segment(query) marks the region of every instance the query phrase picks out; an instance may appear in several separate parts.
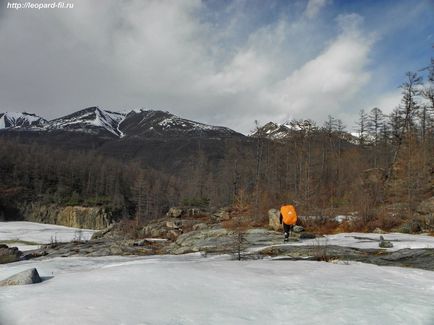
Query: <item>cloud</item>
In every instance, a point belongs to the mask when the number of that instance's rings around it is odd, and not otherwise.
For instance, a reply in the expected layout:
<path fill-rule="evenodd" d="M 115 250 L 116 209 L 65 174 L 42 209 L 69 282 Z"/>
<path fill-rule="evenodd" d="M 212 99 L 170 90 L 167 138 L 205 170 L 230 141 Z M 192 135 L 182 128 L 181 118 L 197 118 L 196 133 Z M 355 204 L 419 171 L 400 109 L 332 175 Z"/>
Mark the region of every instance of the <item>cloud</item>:
<path fill-rule="evenodd" d="M 324 25 L 313 19 L 325 5 L 328 1 L 311 1 L 293 19 L 282 14 L 267 22 L 259 21 L 241 1 L 233 3 L 218 14 L 210 12 L 206 2 L 195 0 L 173 1 L 107 1 L 103 4 L 76 0 L 74 9 L 63 11 L 8 11 L 0 20 L 0 39 L 2 59 L 0 63 L 0 110 L 26 110 L 52 118 L 92 105 L 97 105 L 114 110 L 130 108 L 146 108 L 165 109 L 186 117 L 204 122 L 229 126 L 241 132 L 248 132 L 253 126 L 253 121 L 280 121 L 293 117 L 302 118 L 325 119 L 328 114 L 344 116 L 350 110 L 356 112 L 362 107 L 356 107 L 363 96 L 363 89 L 372 76 L 367 64 L 376 37 L 365 32 L 363 18 L 356 14 L 339 15 L 336 20 L 328 23 L 336 27 L 333 33 L 324 33 Z"/>
<path fill-rule="evenodd" d="M 274 106 L 279 108 L 283 118 L 288 119 L 292 117 L 301 118 L 308 113 L 312 117 L 324 119 L 330 114 L 339 114 L 339 110 L 345 110 L 347 105 L 357 96 L 370 79 L 370 74 L 366 67 L 368 63 L 368 56 L 374 43 L 374 39 L 362 35 L 356 26 L 352 23 L 347 25 L 342 21 L 347 21 L 346 17 L 340 17 L 341 34 L 334 40 L 317 56 L 306 63 L 283 80 L 276 83 L 269 92 L 264 94 Z"/>
<path fill-rule="evenodd" d="M 315 18 L 319 13 L 321 9 L 327 5 L 328 1 L 326 0 L 309 0 L 304 13 L 305 16 L 310 19 Z"/>

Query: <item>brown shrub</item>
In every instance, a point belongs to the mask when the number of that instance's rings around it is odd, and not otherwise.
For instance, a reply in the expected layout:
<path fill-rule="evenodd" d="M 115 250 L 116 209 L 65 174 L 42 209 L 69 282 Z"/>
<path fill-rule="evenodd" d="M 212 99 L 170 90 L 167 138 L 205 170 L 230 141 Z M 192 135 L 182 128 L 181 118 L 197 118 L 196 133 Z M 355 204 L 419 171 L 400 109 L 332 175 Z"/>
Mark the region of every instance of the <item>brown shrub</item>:
<path fill-rule="evenodd" d="M 140 238 L 140 226 L 137 225 L 137 221 L 136 220 L 124 218 L 119 222 L 118 227 L 119 232 L 126 238 L 132 239 L 136 239 Z"/>
<path fill-rule="evenodd" d="M 338 229 L 339 224 L 337 221 L 332 218 L 328 217 L 320 217 L 322 218 L 310 219 L 306 219 L 297 223 L 298 224 L 304 227 L 306 231 L 322 234 L 331 234 L 336 233 L 337 227 Z"/>

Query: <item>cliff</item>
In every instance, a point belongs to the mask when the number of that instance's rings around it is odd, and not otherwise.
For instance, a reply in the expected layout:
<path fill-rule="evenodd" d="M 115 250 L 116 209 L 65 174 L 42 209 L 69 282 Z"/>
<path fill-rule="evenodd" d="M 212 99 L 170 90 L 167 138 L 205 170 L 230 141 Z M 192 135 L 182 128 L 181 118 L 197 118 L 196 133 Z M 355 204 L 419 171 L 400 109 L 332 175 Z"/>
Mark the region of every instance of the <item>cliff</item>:
<path fill-rule="evenodd" d="M 55 205 L 43 205 L 31 204 L 24 207 L 22 214 L 25 220 L 29 221 L 61 225 L 78 228 L 99 229 L 104 229 L 110 224 L 111 218 L 110 214 L 101 207 L 93 207 L 71 206 L 62 207 Z"/>

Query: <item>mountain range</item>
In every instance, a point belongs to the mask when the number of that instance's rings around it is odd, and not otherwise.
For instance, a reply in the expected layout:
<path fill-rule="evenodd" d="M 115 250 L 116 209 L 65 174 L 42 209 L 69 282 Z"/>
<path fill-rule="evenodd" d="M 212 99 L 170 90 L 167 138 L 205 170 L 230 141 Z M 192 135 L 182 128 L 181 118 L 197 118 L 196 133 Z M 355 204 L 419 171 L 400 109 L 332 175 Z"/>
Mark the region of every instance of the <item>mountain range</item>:
<path fill-rule="evenodd" d="M 10 112 L 0 113 L 0 130 L 19 131 L 56 132 L 61 131 L 78 132 L 118 138 L 129 137 L 144 137 L 148 138 L 163 137 L 239 137 L 244 135 L 226 127 L 215 126 L 193 121 L 179 117 L 166 111 L 156 110 L 133 110 L 128 113 L 121 113 L 104 110 L 98 107 L 89 107 L 65 116 L 51 120 L 50 121 L 34 114 Z"/>

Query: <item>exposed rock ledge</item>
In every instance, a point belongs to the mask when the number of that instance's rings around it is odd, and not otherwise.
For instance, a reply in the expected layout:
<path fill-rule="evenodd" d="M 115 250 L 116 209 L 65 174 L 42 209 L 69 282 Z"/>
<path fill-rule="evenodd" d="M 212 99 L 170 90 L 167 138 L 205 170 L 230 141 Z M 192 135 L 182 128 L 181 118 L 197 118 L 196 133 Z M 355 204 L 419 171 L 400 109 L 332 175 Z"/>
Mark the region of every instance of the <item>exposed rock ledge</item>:
<path fill-rule="evenodd" d="M 23 209 L 22 213 L 27 221 L 46 223 L 78 228 L 97 229 L 103 229 L 109 226 L 111 219 L 110 215 L 101 207 L 93 207 L 71 206 L 62 207 L 55 205 L 46 205 L 30 204 Z"/>
<path fill-rule="evenodd" d="M 344 261 L 356 261 L 380 265 L 421 268 L 434 271 L 434 249 L 430 248 L 416 249 L 403 249 L 395 251 L 388 251 L 384 249 L 362 249 L 332 245 L 301 245 L 281 244 L 282 240 L 280 233 L 264 229 L 250 229 L 245 234 L 245 242 L 243 246 L 243 259 L 258 259 L 270 257 L 289 260 Z M 180 236 L 173 242 L 166 239 L 150 239 L 132 240 L 116 238 L 101 238 L 83 242 L 55 243 L 46 245 L 40 249 L 26 253 L 24 258 L 32 258 L 39 257 L 43 258 L 77 256 L 138 255 L 169 254 L 182 254 L 194 252 L 201 252 L 205 254 L 220 254 L 225 253 L 232 254 L 234 250 L 234 233 L 220 227 L 215 227 L 210 229 L 191 231 Z M 303 241 L 302 237 L 291 239 L 295 241 Z"/>

